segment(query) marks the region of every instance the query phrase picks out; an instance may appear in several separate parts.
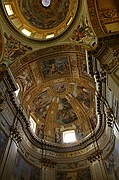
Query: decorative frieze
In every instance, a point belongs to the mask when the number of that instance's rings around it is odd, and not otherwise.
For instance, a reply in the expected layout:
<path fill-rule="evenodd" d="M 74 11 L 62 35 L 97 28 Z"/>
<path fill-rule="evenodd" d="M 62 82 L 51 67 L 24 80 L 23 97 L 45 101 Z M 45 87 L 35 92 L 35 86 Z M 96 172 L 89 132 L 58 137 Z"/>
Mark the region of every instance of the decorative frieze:
<path fill-rule="evenodd" d="M 43 166 L 53 168 L 56 166 L 56 161 L 51 159 L 43 158 L 41 160 L 41 166 Z"/>
<path fill-rule="evenodd" d="M 87 158 L 91 163 L 95 161 L 100 159 L 101 158 L 101 154 L 102 154 L 101 150 L 95 150 L 95 152 L 93 153 Z"/>

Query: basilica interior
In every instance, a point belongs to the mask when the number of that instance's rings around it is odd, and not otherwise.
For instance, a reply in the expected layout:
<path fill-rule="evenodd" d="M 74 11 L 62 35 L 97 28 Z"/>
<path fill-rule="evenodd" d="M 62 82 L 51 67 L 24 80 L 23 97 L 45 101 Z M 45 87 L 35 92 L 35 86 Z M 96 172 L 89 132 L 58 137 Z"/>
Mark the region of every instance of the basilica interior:
<path fill-rule="evenodd" d="M 17 0 L 0 0 L 0 179 L 3 180 L 99 180 L 119 180 L 119 1 L 117 0 Z"/>

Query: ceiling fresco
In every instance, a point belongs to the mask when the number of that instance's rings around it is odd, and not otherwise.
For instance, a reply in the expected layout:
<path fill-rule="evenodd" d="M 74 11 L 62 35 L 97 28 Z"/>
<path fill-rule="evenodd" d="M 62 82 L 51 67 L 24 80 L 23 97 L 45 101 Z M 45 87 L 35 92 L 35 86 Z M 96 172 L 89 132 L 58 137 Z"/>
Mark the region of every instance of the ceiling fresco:
<path fill-rule="evenodd" d="M 51 0 L 51 3 L 49 7 L 46 7 L 42 5 L 42 1 L 40 0 L 39 1 L 33 0 L 27 1 L 29 0 L 18 0 L 19 7 L 22 14 L 29 23 L 38 28 L 43 29 L 50 29 L 56 27 L 65 20 L 66 17 L 68 13 L 70 4 L 69 0 Z"/>
<path fill-rule="evenodd" d="M 41 69 L 41 73 L 42 73 L 44 79 L 53 78 L 53 77 L 57 78 L 58 76 L 65 75 L 66 77 L 66 74 L 70 74 L 69 64 L 68 59 L 68 57 L 58 57 L 44 61 L 39 64 Z"/>
<path fill-rule="evenodd" d="M 53 86 L 52 89 L 54 92 L 55 93 L 64 93 L 65 92 L 67 87 L 66 88 L 66 83 L 64 82 L 60 82 L 62 83 L 59 83 Z"/>
<path fill-rule="evenodd" d="M 79 139 L 83 138 L 88 134 L 90 130 L 88 124 L 89 122 L 93 124 L 93 128 L 95 128 L 97 123 L 95 116 L 95 104 L 94 100 L 95 90 L 95 83 L 93 79 L 87 75 L 87 71 L 85 55 L 85 51 L 78 46 L 66 45 L 61 45 L 50 48 L 44 49 L 45 53 L 41 50 L 31 53 L 20 59 L 19 64 L 15 62 L 11 65 L 11 70 L 13 73 L 16 80 L 20 87 L 19 97 L 23 104 L 26 109 L 27 116 L 31 115 L 34 118 L 38 128 L 37 133 L 40 138 L 43 131 L 45 135 L 46 133 L 51 131 L 51 128 L 56 129 L 56 131 L 53 130 L 54 136 L 59 136 L 59 132 L 62 127 L 68 128 L 74 124 L 77 130 Z"/>
<path fill-rule="evenodd" d="M 70 39 L 74 42 L 82 45 L 85 46 L 86 49 L 89 48 L 87 49 L 91 48 L 95 48 L 95 47 L 97 44 L 97 38 L 91 26 L 87 17 L 83 16 L 82 16 L 79 21 L 79 25 L 77 27 L 73 32 Z"/>
<path fill-rule="evenodd" d="M 92 93 L 93 93 L 91 90 L 91 88 L 85 88 L 84 86 L 80 86 L 78 85 L 76 89 L 75 89 L 73 93 L 74 93 L 76 98 L 81 105 L 82 105 L 86 112 L 89 110 L 90 106 L 92 103 L 94 99 L 93 100 L 94 97 Z"/>
<path fill-rule="evenodd" d="M 63 124 L 63 123 L 66 124 L 76 121 L 78 118 L 75 113 L 71 105 L 66 98 L 62 98 L 64 99 L 60 99 L 58 103 L 58 109 L 56 113 L 56 123 Z"/>
<path fill-rule="evenodd" d="M 89 15 L 91 22 L 92 25 L 95 32 L 98 37 L 101 37 L 105 35 L 103 34 L 106 34 L 114 32 L 119 32 L 119 16 L 118 12 L 119 8 L 119 1 L 117 0 L 108 0 L 108 2 L 103 0 L 88 0 L 87 3 L 88 7 Z"/>
<path fill-rule="evenodd" d="M 51 97 L 47 92 L 46 90 L 45 92 L 44 92 L 40 94 L 39 93 L 39 97 L 38 95 L 33 102 L 33 106 L 35 113 L 39 116 L 37 117 L 41 117 L 41 119 L 45 120 L 47 115 L 48 110 L 52 99 Z"/>
<path fill-rule="evenodd" d="M 51 1 L 49 6 L 44 6 L 42 0 L 36 1 L 38 0 L 30 0 L 32 1 L 24 0 L 16 0 L 12 1 L 8 0 L 2 0 L 3 11 L 4 11 L 6 16 L 8 20 L 11 24 L 13 29 L 14 28 L 21 34 L 25 37 L 34 40 L 45 41 L 47 45 L 47 41 L 51 40 L 58 36 L 63 34 L 70 26 L 73 22 L 74 19 L 76 18 L 77 14 L 80 14 L 80 0 L 53 0 Z M 6 5 L 10 6 L 10 7 L 12 11 L 10 15 L 9 14 L 6 9 Z"/>
<path fill-rule="evenodd" d="M 22 56 L 31 51 L 32 51 L 32 47 L 25 45 L 21 42 L 16 39 L 11 35 L 9 35 L 6 33 L 4 33 L 5 46 L 4 49 L 5 47 L 4 52 L 4 57 L 3 55 L 4 61 L 9 61 L 9 64 L 13 62 L 17 59 L 18 59 Z"/>

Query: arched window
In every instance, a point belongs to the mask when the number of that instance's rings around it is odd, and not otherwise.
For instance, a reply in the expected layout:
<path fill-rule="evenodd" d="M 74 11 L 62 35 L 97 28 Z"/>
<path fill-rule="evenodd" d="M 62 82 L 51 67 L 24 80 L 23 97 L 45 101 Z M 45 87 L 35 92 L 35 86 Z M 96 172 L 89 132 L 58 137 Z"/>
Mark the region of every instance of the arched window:
<path fill-rule="evenodd" d="M 35 133 L 36 127 L 36 123 L 32 117 L 30 115 L 30 120 L 29 118 L 30 122 L 31 126 L 30 126 L 33 132 Z"/>
<path fill-rule="evenodd" d="M 16 98 L 18 96 L 20 89 L 19 85 L 20 84 L 16 83 L 17 87 L 17 90 L 15 92 Z"/>
<path fill-rule="evenodd" d="M 63 142 L 66 143 L 72 143 L 76 141 L 76 137 L 75 132 L 74 130 L 66 130 L 68 131 L 64 131 L 63 134 Z"/>
<path fill-rule="evenodd" d="M 51 0 L 42 0 L 42 4 L 44 7 L 48 7 L 51 3 Z"/>

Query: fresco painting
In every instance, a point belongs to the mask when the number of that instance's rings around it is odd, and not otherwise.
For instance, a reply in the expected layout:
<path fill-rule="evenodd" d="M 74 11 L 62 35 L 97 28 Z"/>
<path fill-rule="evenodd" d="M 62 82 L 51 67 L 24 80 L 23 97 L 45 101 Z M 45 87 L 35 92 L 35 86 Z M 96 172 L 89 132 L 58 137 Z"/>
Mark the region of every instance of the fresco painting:
<path fill-rule="evenodd" d="M 66 83 L 62 82 L 63 83 L 59 83 L 54 86 L 53 87 L 54 92 L 58 93 L 62 93 L 65 92 L 66 88 Z"/>
<path fill-rule="evenodd" d="M 0 129 L 0 165 L 2 162 L 2 158 L 4 154 L 6 147 L 8 138 L 7 137 L 4 132 Z"/>
<path fill-rule="evenodd" d="M 61 172 L 57 173 L 57 177 L 56 180 L 91 180 L 91 176 L 90 171 L 89 169 L 83 169 L 85 170 L 74 172 Z"/>
<path fill-rule="evenodd" d="M 84 138 L 84 134 L 82 129 L 80 125 L 76 125 L 76 139 L 79 140 L 83 139 Z"/>
<path fill-rule="evenodd" d="M 42 2 L 38 0 L 39 1 L 29 0 L 31 1 L 23 0 L 18 0 L 19 5 L 21 12 L 27 21 L 32 25 L 38 28 L 43 29 L 49 29 L 53 28 L 57 26 L 64 21 L 67 15 L 67 14 L 69 7 L 70 1 L 68 0 L 56 0 L 51 2 L 50 7 L 51 8 L 45 8 L 42 4 Z"/>
<path fill-rule="evenodd" d="M 58 57 L 60 58 L 56 58 L 48 60 L 41 62 L 40 67 L 41 67 L 41 71 L 43 75 L 44 78 L 47 78 L 56 77 L 60 75 L 63 75 L 70 74 L 69 64 L 68 59 L 67 57 Z"/>
<path fill-rule="evenodd" d="M 13 170 L 11 180 L 39 180 L 40 178 L 40 169 L 36 167 L 35 167 L 32 165 L 26 162 L 19 153 L 18 153 L 16 157 L 16 159 Z"/>
<path fill-rule="evenodd" d="M 37 124 L 36 133 L 36 134 L 39 138 L 43 139 L 44 137 L 44 135 L 45 125 L 41 123 L 40 122 L 38 126 Z"/>
<path fill-rule="evenodd" d="M 110 155 L 106 161 L 106 165 L 109 177 L 109 180 L 119 180 L 119 142 L 117 139 L 115 142 L 115 146 L 113 151 L 111 155 Z"/>
<path fill-rule="evenodd" d="M 22 74 L 17 76 L 17 80 L 20 82 L 21 86 L 21 91 L 25 91 L 24 92 L 30 88 L 33 84 L 33 82 L 29 71 L 27 70 L 25 70 L 25 72 L 24 70 Z"/>
<path fill-rule="evenodd" d="M 43 119 L 45 120 L 47 115 L 48 110 L 52 99 L 51 97 L 47 92 L 47 91 L 44 92 L 38 95 L 36 99 L 33 101 L 34 107 L 34 109 L 37 115 Z"/>
<path fill-rule="evenodd" d="M 77 86 L 77 89 L 75 95 L 79 103 L 82 105 L 86 112 L 89 110 L 91 103 L 92 105 L 93 100 L 93 96 L 92 92 L 90 88 L 86 88 L 82 86 Z"/>
<path fill-rule="evenodd" d="M 23 55 L 26 54 L 26 53 L 31 51 L 32 49 L 31 47 L 23 44 L 12 36 L 13 35 L 7 35 L 7 33 L 4 33 L 4 37 L 6 38 L 5 48 L 4 55 L 4 60 L 14 61 L 15 60 L 19 58 Z"/>
<path fill-rule="evenodd" d="M 97 41 L 96 37 L 93 31 L 92 32 L 92 28 L 90 27 L 88 19 L 86 17 L 82 16 L 82 17 L 79 21 L 80 23 L 77 28 L 78 29 L 75 29 L 72 35 L 71 40 L 72 41 L 76 42 L 76 43 L 84 45 L 84 46 L 93 47 L 96 45 Z"/>
<path fill-rule="evenodd" d="M 96 111 L 94 107 L 92 110 L 91 108 L 91 114 L 89 116 L 90 125 L 92 130 L 94 130 L 96 128 L 98 120 L 97 121 Z"/>
<path fill-rule="evenodd" d="M 75 121 L 76 119 L 77 121 L 77 116 L 74 111 L 72 107 L 69 103 L 67 99 L 65 98 L 61 99 L 60 98 L 58 105 L 58 109 L 56 115 L 56 123 L 63 124 L 67 124 Z"/>

